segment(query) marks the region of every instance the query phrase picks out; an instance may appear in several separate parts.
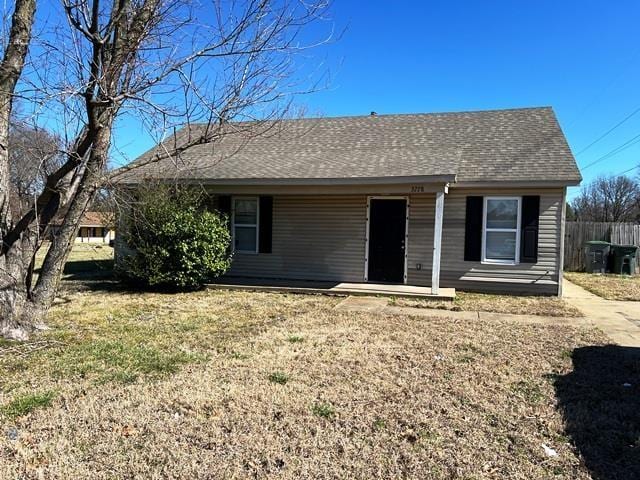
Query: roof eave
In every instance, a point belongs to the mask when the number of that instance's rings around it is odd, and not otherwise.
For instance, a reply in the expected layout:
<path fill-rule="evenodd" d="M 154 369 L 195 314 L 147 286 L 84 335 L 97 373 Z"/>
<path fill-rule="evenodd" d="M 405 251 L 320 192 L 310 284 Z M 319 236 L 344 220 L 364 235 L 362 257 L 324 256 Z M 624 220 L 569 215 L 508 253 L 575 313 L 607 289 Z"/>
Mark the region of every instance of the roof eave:
<path fill-rule="evenodd" d="M 378 185 L 401 184 L 424 183 L 434 183 L 441 184 L 454 183 L 456 180 L 456 174 L 444 174 L 440 175 L 391 176 L 377 177 L 354 177 L 332 178 L 241 178 L 219 179 L 211 178 L 193 179 L 165 178 L 156 180 L 160 182 L 168 182 L 184 184 L 219 185 L 256 186 L 262 185 L 275 186 L 289 186 L 293 185 L 302 186 L 351 185 Z M 136 181 L 123 181 L 122 184 L 129 185 L 138 185 L 151 179 L 141 179 Z"/>
<path fill-rule="evenodd" d="M 551 180 L 536 179 L 513 181 L 484 180 L 482 181 L 460 181 L 451 186 L 453 187 L 458 188 L 484 188 L 488 187 L 509 188 L 534 188 L 538 187 L 543 188 L 576 186 L 580 185 L 582 178 L 575 178 L 571 179 Z"/>

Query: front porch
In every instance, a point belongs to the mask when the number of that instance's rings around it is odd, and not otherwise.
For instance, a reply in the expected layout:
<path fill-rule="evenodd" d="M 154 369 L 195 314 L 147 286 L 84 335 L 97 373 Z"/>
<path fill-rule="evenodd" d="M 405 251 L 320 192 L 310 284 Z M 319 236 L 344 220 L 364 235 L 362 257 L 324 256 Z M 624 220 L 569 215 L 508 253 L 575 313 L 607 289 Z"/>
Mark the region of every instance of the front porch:
<path fill-rule="evenodd" d="M 208 288 L 217 289 L 242 290 L 272 292 L 317 294 L 332 295 L 362 295 L 371 296 L 380 295 L 413 298 L 427 298 L 435 300 L 453 300 L 455 296 L 455 288 L 439 288 L 437 293 L 433 293 L 431 287 L 416 286 L 401 284 L 351 283 L 345 282 L 331 282 L 296 280 L 285 280 L 258 278 L 241 278 L 225 277 L 221 282 L 207 285 Z"/>
<path fill-rule="evenodd" d="M 413 178 L 402 182 L 396 179 L 391 184 L 335 185 L 301 189 L 292 187 L 278 189 L 270 187 L 209 186 L 213 196 L 212 207 L 230 215 L 235 252 L 233 262 L 227 278 L 268 278 L 317 280 L 299 288 L 319 288 L 324 291 L 332 290 L 394 295 L 406 293 L 437 298 L 439 294 L 444 206 L 449 184 L 442 178 Z M 258 223 L 247 226 L 235 223 L 236 209 L 247 207 Z M 237 241 L 236 228 L 246 232 L 247 228 L 255 229 L 257 235 L 245 238 L 242 245 Z M 339 286 L 337 279 L 348 282 Z"/>

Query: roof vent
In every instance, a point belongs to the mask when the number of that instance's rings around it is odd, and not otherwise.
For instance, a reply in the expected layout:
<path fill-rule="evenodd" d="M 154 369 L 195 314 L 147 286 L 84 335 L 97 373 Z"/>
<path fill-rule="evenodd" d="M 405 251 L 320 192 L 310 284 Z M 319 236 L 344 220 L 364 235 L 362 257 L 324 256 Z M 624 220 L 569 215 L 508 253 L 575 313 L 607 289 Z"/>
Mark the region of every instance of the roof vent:
<path fill-rule="evenodd" d="M 373 111 L 371 111 L 370 114 L 370 116 L 377 116 L 377 112 Z"/>

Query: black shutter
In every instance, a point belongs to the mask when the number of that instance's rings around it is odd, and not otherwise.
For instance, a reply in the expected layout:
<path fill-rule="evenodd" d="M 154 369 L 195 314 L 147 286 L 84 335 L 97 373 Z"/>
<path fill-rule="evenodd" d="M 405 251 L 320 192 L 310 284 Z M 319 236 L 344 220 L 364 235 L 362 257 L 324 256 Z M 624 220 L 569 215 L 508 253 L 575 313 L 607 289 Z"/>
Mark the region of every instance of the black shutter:
<path fill-rule="evenodd" d="M 483 210 L 483 196 L 468 196 L 466 199 L 465 236 L 464 261 L 481 261 Z"/>
<path fill-rule="evenodd" d="M 273 197 L 269 196 L 259 196 L 259 253 L 272 253 L 272 221 L 273 201 Z"/>
<path fill-rule="evenodd" d="M 520 263 L 537 263 L 538 247 L 539 210 L 540 196 L 522 196 L 522 203 L 521 222 Z"/>
<path fill-rule="evenodd" d="M 231 221 L 231 195 L 222 195 L 218 196 L 218 200 L 217 209 L 220 213 L 222 213 L 226 215 L 230 224 Z"/>

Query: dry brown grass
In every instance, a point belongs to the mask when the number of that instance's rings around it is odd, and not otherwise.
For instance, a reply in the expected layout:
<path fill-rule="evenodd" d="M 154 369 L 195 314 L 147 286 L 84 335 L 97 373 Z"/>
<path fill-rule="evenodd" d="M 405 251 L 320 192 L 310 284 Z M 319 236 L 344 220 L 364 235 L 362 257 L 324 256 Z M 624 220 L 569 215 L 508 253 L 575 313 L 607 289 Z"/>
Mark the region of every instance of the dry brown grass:
<path fill-rule="evenodd" d="M 114 249 L 107 244 L 95 243 L 75 243 L 65 266 L 64 275 L 65 279 L 77 279 L 81 280 L 100 279 L 110 278 L 113 274 L 114 258 Z M 46 244 L 39 251 L 36 257 L 36 273 L 44 260 L 47 248 Z"/>
<path fill-rule="evenodd" d="M 583 287 L 589 291 L 603 298 L 610 300 L 633 301 L 640 301 L 640 276 L 617 275 L 609 274 L 605 275 L 573 272 L 565 272 L 565 277 L 571 281 Z"/>
<path fill-rule="evenodd" d="M 69 257 L 68 262 L 89 261 L 112 260 L 114 255 L 114 249 L 107 244 L 97 243 L 75 243 Z M 46 244 L 38 252 L 36 261 L 37 267 L 43 262 L 46 251 Z"/>
<path fill-rule="evenodd" d="M 556 408 L 554 383 L 572 371 L 571 352 L 580 346 L 606 343 L 606 337 L 594 330 L 479 321 L 471 323 L 446 318 L 430 319 L 334 311 L 337 300 L 329 297 L 216 291 L 171 295 L 87 291 L 70 293 L 59 301 L 50 318 L 53 330 L 25 345 L 0 344 L 1 405 L 9 405 L 17 398 L 54 391 L 50 407 L 41 402 L 21 415 L 0 417 L 0 478 L 400 478 L 592 478 L 564 432 L 563 417 Z M 542 443 L 558 450 L 558 457 L 546 457 Z"/>
<path fill-rule="evenodd" d="M 477 311 L 510 314 L 517 314 L 562 317 L 581 317 L 583 313 L 560 298 L 554 297 L 498 295 L 458 292 L 454 301 L 435 301 L 427 299 L 409 299 L 397 298 L 392 300 L 393 304 L 403 306 L 438 309 L 456 311 Z"/>

